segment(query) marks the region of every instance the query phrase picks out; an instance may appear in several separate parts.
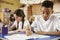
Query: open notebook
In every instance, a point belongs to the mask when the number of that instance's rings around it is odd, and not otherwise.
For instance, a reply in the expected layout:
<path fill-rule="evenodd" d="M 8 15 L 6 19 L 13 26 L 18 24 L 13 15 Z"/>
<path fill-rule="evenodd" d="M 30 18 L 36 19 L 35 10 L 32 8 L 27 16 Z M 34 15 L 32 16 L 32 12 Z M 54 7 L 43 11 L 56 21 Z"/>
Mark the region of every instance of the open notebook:
<path fill-rule="evenodd" d="M 34 38 L 42 38 L 51 37 L 49 36 L 44 35 L 32 34 L 31 36 L 27 36 L 24 34 L 15 34 L 7 36 L 4 37 L 10 40 L 24 40 Z"/>

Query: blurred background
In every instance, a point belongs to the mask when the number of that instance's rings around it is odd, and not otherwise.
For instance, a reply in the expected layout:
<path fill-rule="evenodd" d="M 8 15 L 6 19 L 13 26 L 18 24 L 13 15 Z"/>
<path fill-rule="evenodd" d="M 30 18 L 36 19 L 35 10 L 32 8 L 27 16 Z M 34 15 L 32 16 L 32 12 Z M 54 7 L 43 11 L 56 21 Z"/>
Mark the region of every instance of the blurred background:
<path fill-rule="evenodd" d="M 33 21 L 36 16 L 40 15 L 40 11 L 41 5 L 42 2 L 46 0 L 0 0 L 0 18 L 3 22 L 5 19 L 5 18 L 9 17 L 10 14 L 13 14 L 16 9 L 23 9 L 23 10 L 25 14 L 27 19 L 31 22 Z M 53 7 L 55 14 L 55 15 L 60 16 L 60 0 L 49 0 L 54 2 L 54 9 Z M 56 15 L 56 13 L 57 13 L 57 14 Z"/>

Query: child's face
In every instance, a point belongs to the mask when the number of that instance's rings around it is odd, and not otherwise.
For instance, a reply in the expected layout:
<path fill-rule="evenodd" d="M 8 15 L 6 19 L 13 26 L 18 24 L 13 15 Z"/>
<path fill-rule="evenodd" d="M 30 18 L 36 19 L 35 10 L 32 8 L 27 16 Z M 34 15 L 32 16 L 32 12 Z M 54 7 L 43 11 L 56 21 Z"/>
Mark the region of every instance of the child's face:
<path fill-rule="evenodd" d="M 53 11 L 53 9 L 51 8 L 42 7 L 41 10 L 41 14 L 44 19 L 44 20 L 48 20 L 51 15 Z"/>
<path fill-rule="evenodd" d="M 22 21 L 22 17 L 16 16 L 16 20 L 18 21 Z"/>

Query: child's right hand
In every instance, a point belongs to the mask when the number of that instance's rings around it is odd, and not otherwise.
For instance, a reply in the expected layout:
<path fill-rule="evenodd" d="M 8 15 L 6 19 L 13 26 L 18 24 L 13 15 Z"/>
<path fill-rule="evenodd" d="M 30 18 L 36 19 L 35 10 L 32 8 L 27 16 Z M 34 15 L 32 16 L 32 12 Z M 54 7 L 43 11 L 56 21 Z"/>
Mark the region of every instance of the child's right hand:
<path fill-rule="evenodd" d="M 26 30 L 26 35 L 29 36 L 33 34 L 33 32 L 29 30 Z"/>

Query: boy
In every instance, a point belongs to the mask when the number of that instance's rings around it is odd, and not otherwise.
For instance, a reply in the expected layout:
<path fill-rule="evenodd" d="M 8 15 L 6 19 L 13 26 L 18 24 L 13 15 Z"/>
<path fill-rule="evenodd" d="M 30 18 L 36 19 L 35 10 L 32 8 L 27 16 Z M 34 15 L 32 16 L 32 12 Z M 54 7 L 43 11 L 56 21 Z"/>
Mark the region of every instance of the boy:
<path fill-rule="evenodd" d="M 40 34 L 55 35 L 60 35 L 60 21 L 55 15 L 51 15 L 53 14 L 53 2 L 51 1 L 45 1 L 42 3 L 41 12 L 41 16 L 36 18 L 34 22 L 33 22 L 31 26 L 34 28 L 35 33 Z"/>

